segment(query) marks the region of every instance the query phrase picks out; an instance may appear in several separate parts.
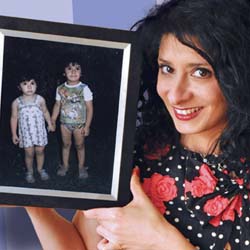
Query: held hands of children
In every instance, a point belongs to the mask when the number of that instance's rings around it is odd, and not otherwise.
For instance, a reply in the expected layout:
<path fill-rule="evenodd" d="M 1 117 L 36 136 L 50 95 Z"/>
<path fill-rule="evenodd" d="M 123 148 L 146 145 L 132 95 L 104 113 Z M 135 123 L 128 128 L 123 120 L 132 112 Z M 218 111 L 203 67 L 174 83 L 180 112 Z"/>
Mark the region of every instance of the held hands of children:
<path fill-rule="evenodd" d="M 47 132 L 54 132 L 56 128 L 55 129 L 55 124 L 54 126 L 51 122 L 51 124 L 48 124 L 47 130 L 49 131 Z"/>
<path fill-rule="evenodd" d="M 140 183 L 138 173 L 139 168 L 135 168 L 132 175 L 131 182 L 131 191 L 133 195 L 133 200 L 126 206 L 118 208 L 101 208 L 84 211 L 84 215 L 88 218 L 97 220 L 99 224 L 96 230 L 98 234 L 105 238 L 99 242 L 97 246 L 98 250 L 117 250 L 121 249 L 132 250 L 151 250 L 155 249 L 159 250 L 186 249 L 195 249 L 181 234 L 178 230 L 165 220 L 165 219 L 155 207 L 144 192 Z M 147 239 L 146 241 L 140 240 L 142 239 Z"/>

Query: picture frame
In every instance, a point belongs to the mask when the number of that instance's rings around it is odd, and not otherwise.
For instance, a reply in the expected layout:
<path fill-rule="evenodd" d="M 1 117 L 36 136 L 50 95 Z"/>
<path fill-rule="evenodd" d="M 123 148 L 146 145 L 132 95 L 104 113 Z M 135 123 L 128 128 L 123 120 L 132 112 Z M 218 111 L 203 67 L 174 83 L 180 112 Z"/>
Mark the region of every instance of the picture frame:
<path fill-rule="evenodd" d="M 0 196 L 1 204 L 9 204 L 21 206 L 30 206 L 83 209 L 98 207 L 123 206 L 130 200 L 129 184 L 133 162 L 133 156 L 134 138 L 136 126 L 136 111 L 139 88 L 140 66 L 140 57 L 137 32 L 79 25 L 0 16 L 0 156 Z M 55 102 L 56 90 L 59 85 L 65 82 L 64 65 L 74 60 L 81 64 L 82 77 L 81 81 L 87 84 L 93 94 L 93 101 L 94 113 L 89 136 L 85 138 L 86 165 L 88 169 L 89 177 L 81 181 L 78 177 L 78 170 L 77 159 L 73 138 L 70 154 L 70 166 L 66 176 L 58 176 L 57 171 L 62 159 L 62 142 L 59 119 L 57 119 L 56 132 L 48 132 L 48 143 L 45 148 L 45 162 L 44 166 L 50 177 L 48 181 L 42 181 L 39 177 L 35 159 L 33 166 L 35 183 L 27 183 L 25 176 L 27 170 L 24 159 L 24 149 L 13 144 L 10 123 L 12 102 L 21 95 L 20 84 L 23 75 L 30 74 L 37 84 L 37 93 L 45 99 L 50 115 Z"/>

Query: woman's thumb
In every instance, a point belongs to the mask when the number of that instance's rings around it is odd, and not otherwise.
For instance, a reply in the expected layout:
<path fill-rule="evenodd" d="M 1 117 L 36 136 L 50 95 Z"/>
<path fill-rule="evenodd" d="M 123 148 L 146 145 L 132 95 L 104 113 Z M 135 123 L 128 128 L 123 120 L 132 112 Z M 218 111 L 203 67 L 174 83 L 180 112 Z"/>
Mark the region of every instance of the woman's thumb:
<path fill-rule="evenodd" d="M 133 196 L 133 199 L 136 200 L 146 197 L 146 195 L 144 191 L 140 182 L 140 177 L 139 179 L 140 173 L 138 166 L 133 169 L 132 178 L 131 176 L 130 186 L 131 192 Z"/>

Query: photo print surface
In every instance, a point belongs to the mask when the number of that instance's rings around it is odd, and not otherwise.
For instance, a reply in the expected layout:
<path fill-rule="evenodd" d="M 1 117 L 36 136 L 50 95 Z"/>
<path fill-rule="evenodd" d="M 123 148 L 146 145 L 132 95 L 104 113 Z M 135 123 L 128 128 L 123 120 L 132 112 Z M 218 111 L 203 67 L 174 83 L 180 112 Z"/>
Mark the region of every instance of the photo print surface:
<path fill-rule="evenodd" d="M 1 52 L 1 93 L 0 126 L 0 159 L 1 163 L 0 176 L 0 191 L 3 202 L 7 203 L 76 208 L 82 208 L 103 205 L 112 205 L 125 202 L 129 197 L 129 179 L 132 167 L 133 140 L 135 123 L 136 103 L 138 87 L 134 79 L 138 79 L 138 74 L 131 73 L 133 58 L 132 50 L 136 39 L 132 32 L 106 30 L 101 28 L 79 26 L 24 20 L 27 30 L 10 29 L 8 24 L 0 30 Z M 15 144 L 13 142 L 11 127 L 12 107 L 13 101 L 17 99 L 22 103 L 22 89 L 19 84 L 26 78 L 35 80 L 36 90 L 34 96 L 41 96 L 45 101 L 48 111 L 52 115 L 57 93 L 57 88 L 68 82 L 67 75 L 64 68 L 71 62 L 79 64 L 81 70 L 79 82 L 88 87 L 92 94 L 93 116 L 88 136 L 84 136 L 85 159 L 84 166 L 87 170 L 88 176 L 84 178 L 79 178 L 79 158 L 77 148 L 78 139 L 73 136 L 74 130 L 72 130 L 71 145 L 69 152 L 69 165 L 65 175 L 58 174 L 64 158 L 62 126 L 59 114 L 55 124 L 55 131 L 49 131 L 48 125 L 45 120 L 47 143 L 44 149 L 44 163 L 43 168 L 49 178 L 43 179 L 38 168 L 38 162 L 35 145 L 32 165 L 34 182 L 27 181 L 27 162 L 24 148 L 20 146 L 20 142 Z M 20 131 L 21 124 L 18 122 L 16 130 L 17 136 L 21 133 L 28 137 L 32 126 L 32 122 Z M 20 104 L 17 109 L 18 119 L 28 119 L 22 117 Z M 79 99 L 70 97 L 71 103 L 76 104 Z M 31 108 L 28 112 L 28 117 L 33 112 L 38 113 Z M 72 109 L 69 113 L 73 116 L 76 111 Z M 42 33 L 38 27 L 45 29 Z M 21 21 L 14 19 L 14 23 Z"/>

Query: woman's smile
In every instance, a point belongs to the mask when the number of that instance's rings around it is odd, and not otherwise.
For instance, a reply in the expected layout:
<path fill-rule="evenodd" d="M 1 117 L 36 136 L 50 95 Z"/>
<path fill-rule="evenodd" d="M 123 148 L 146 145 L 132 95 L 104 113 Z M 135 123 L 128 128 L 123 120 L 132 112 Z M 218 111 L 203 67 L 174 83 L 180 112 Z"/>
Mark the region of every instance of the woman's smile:
<path fill-rule="evenodd" d="M 200 113 L 202 109 L 202 107 L 185 108 L 174 108 L 173 106 L 174 113 L 177 119 L 184 121 L 186 121 L 196 118 Z"/>

